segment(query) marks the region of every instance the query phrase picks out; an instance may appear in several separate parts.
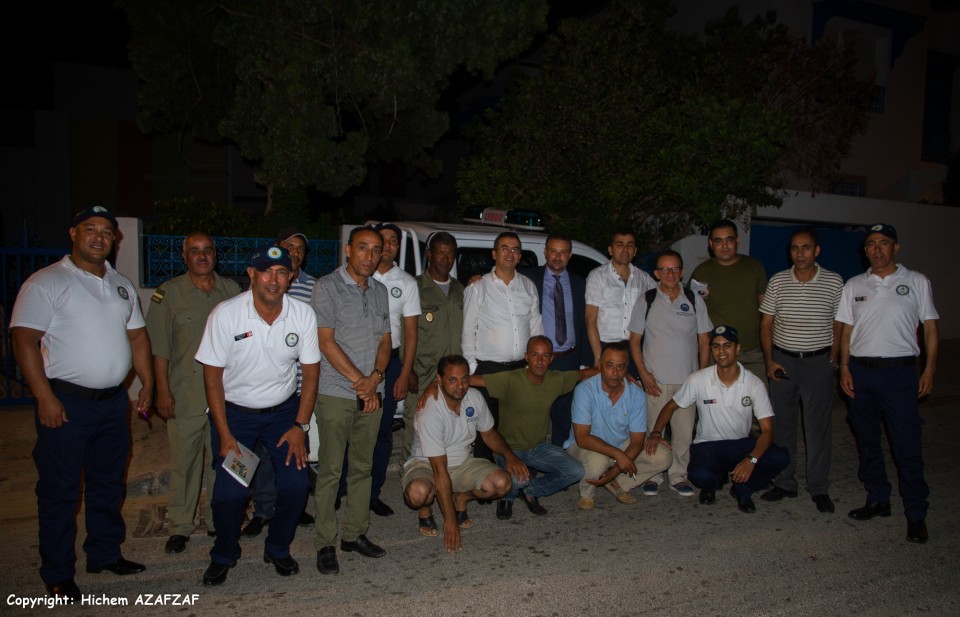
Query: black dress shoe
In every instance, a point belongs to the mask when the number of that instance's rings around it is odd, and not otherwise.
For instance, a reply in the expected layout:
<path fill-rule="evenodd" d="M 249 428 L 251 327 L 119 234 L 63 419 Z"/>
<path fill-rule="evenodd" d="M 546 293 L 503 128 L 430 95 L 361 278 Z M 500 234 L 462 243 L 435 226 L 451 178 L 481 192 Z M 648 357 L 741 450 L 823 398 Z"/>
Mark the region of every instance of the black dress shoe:
<path fill-rule="evenodd" d="M 928 539 L 928 534 L 926 525 L 924 520 L 908 520 L 907 533 L 907 540 L 914 543 L 925 544 Z"/>
<path fill-rule="evenodd" d="M 55 597 L 67 598 L 74 602 L 79 602 L 81 599 L 81 592 L 73 579 L 66 579 L 46 586 L 48 595 Z"/>
<path fill-rule="evenodd" d="M 112 563 L 101 566 L 93 566 L 87 563 L 86 570 L 89 573 L 99 573 L 105 570 L 121 576 L 143 572 L 147 568 L 142 564 L 127 560 L 122 557 Z"/>
<path fill-rule="evenodd" d="M 716 498 L 715 491 L 701 490 L 699 494 L 699 503 L 703 505 L 711 505 L 715 503 Z"/>
<path fill-rule="evenodd" d="M 867 502 L 863 507 L 852 510 L 848 513 L 848 517 L 858 520 L 869 520 L 877 516 L 885 517 L 889 517 L 891 513 L 889 501 L 885 503 L 875 502 Z"/>
<path fill-rule="evenodd" d="M 498 500 L 496 513 L 496 517 L 500 520 L 507 520 L 512 517 L 513 507 L 513 502 L 505 500 Z"/>
<path fill-rule="evenodd" d="M 391 507 L 378 498 L 374 498 L 370 504 L 370 511 L 379 516 L 384 517 L 392 516 L 394 512 Z"/>
<path fill-rule="evenodd" d="M 535 515 L 541 516 L 547 514 L 547 510 L 542 506 L 540 504 L 537 497 L 527 497 L 523 490 L 518 491 L 518 496 L 525 504 L 530 512 Z"/>
<path fill-rule="evenodd" d="M 211 562 L 211 563 L 203 574 L 203 584 L 207 586 L 215 586 L 223 584 L 226 581 L 229 570 L 234 566 Z"/>
<path fill-rule="evenodd" d="M 299 519 L 298 526 L 303 527 L 309 527 L 315 525 L 315 517 L 306 512 L 304 512 Z"/>
<path fill-rule="evenodd" d="M 780 501 L 784 498 L 796 498 L 798 495 L 798 491 L 789 491 L 774 485 L 773 488 L 765 492 L 761 495 L 761 499 L 765 501 L 772 502 Z"/>
<path fill-rule="evenodd" d="M 730 493 L 736 501 L 739 511 L 746 513 L 756 513 L 756 508 L 752 498 L 742 498 L 737 493 L 734 486 L 731 486 Z"/>
<path fill-rule="evenodd" d="M 180 553 L 184 551 L 186 547 L 186 543 L 189 541 L 189 537 L 181 535 L 171 535 L 165 545 L 165 552 L 170 554 L 175 553 Z"/>
<path fill-rule="evenodd" d="M 828 494 L 819 494 L 812 496 L 812 499 L 815 503 L 818 511 L 824 513 L 831 513 L 835 512 L 835 506 Z"/>
<path fill-rule="evenodd" d="M 259 535 L 265 527 L 269 525 L 270 521 L 271 520 L 263 517 L 255 516 L 249 522 L 243 529 L 241 532 L 241 536 L 246 537 L 254 537 Z"/>
<path fill-rule="evenodd" d="M 297 561 L 290 556 L 278 558 L 271 557 L 265 553 L 263 557 L 265 563 L 273 564 L 278 575 L 285 576 L 295 575 L 299 573 L 299 567 Z"/>
<path fill-rule="evenodd" d="M 316 563 L 318 571 L 323 574 L 338 574 L 340 571 L 337 559 L 336 550 L 334 546 L 325 546 L 317 552 L 317 561 Z"/>
<path fill-rule="evenodd" d="M 386 551 L 382 548 L 368 540 L 365 535 L 361 534 L 353 541 L 341 540 L 341 549 L 345 552 L 357 552 L 366 557 L 373 558 L 378 558 L 385 555 Z"/>

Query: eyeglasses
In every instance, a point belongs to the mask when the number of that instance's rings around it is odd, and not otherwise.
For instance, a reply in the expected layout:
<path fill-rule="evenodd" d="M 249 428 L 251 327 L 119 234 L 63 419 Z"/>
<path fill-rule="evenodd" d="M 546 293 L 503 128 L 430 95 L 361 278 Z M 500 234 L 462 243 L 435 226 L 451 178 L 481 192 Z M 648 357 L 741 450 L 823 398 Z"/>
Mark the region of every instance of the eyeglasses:
<path fill-rule="evenodd" d="M 654 269 L 664 274 L 670 273 L 677 274 L 682 271 L 682 267 L 659 267 Z"/>
<path fill-rule="evenodd" d="M 501 253 L 511 253 L 518 256 L 521 252 L 521 247 L 502 246 L 498 248 Z"/>

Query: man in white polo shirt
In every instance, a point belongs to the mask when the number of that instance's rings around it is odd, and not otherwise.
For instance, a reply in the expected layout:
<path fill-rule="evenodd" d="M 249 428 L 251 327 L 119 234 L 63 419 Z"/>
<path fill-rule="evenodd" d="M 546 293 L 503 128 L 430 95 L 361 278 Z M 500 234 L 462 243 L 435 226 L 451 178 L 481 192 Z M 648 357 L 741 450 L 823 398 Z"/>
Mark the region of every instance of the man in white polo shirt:
<path fill-rule="evenodd" d="M 930 282 L 925 276 L 895 263 L 899 246 L 897 232 L 892 226 L 883 223 L 870 226 L 864 247 L 871 268 L 865 273 L 851 278 L 843 288 L 837 320 L 843 324 L 840 349 L 841 387 L 849 398 L 849 417 L 857 442 L 860 456 L 859 477 L 868 492 L 866 505 L 849 512 L 849 517 L 859 520 L 890 516 L 891 486 L 887 478 L 880 440 L 881 425 L 886 427 L 899 477 L 899 489 L 908 523 L 906 540 L 923 544 L 929 539 L 925 521 L 928 505 L 929 488 L 924 478 L 918 398 L 928 395 L 932 391 L 938 351 L 938 314 L 934 305 Z M 920 350 L 916 334 L 917 325 L 922 323 L 926 363 L 918 379 L 916 365 Z"/>
<path fill-rule="evenodd" d="M 467 503 L 473 499 L 499 499 L 512 489 L 512 477 L 522 484 L 529 479 L 529 469 L 513 452 L 493 425 L 493 419 L 480 393 L 468 387 L 470 376 L 468 362 L 461 356 L 453 355 L 441 358 L 438 368 L 439 398 L 424 394 L 424 407 L 415 413 L 415 435 L 410 458 L 405 465 L 402 481 L 405 501 L 410 507 L 418 510 L 420 532 L 427 537 L 439 534 L 432 513 L 432 503 L 437 500 L 444 518 L 444 539 L 447 550 L 453 552 L 462 549 L 460 530 L 474 525 L 467 512 Z M 486 459 L 471 456 L 471 444 L 476 440 L 478 433 L 491 450 L 505 459 L 504 470 Z"/>
<path fill-rule="evenodd" d="M 103 206 L 92 206 L 75 215 L 70 231 L 72 254 L 32 275 L 20 288 L 10 321 L 15 356 L 26 383 L 36 398 L 37 441 L 33 454 L 38 473 L 36 489 L 39 527 L 40 574 L 49 595 L 80 602 L 81 593 L 74 581 L 76 522 L 82 484 L 85 488 L 87 573 L 97 573 L 106 570 L 122 576 L 142 572 L 145 566 L 123 559 L 120 550 L 126 531 L 121 509 L 125 491 L 124 479 L 130 440 L 128 413 L 129 398 L 122 384 L 132 364 L 143 386 L 135 406 L 140 413 L 149 410 L 153 384 L 150 343 L 133 284 L 106 261 L 114 246 L 117 221 Z"/>
<path fill-rule="evenodd" d="M 389 516 L 394 513 L 391 507 L 380 499 L 393 447 L 392 430 L 398 402 L 406 397 L 412 372 L 418 344 L 418 318 L 421 312 L 418 282 L 395 263 L 402 238 L 402 231 L 393 223 L 381 223 L 375 228 L 384 240 L 380 262 L 372 277 L 387 287 L 390 318 L 392 347 L 390 359 L 385 370 L 385 392 L 382 414 L 373 456 L 371 479 L 370 511 L 379 516 Z"/>
<path fill-rule="evenodd" d="M 790 463 L 776 479 L 774 487 L 760 496 L 765 502 L 797 497 L 798 482 L 795 478 L 798 428 L 802 408 L 805 441 L 807 489 L 819 512 L 832 513 L 835 507 L 828 494 L 832 431 L 832 406 L 835 389 L 835 370 L 839 347 L 839 323 L 834 320 L 843 284 L 841 276 L 818 265 L 815 259 L 821 251 L 813 229 L 805 228 L 792 233 L 788 250 L 794 267 L 776 274 L 769 281 L 761 307 L 760 341 L 765 363 L 771 401 L 776 414 L 775 427 L 778 441 L 790 454 Z"/>
<path fill-rule="evenodd" d="M 728 473 L 733 483 L 730 491 L 742 513 L 753 513 L 756 509 L 751 495 L 766 486 L 787 464 L 790 456 L 785 449 L 773 443 L 773 411 L 763 382 L 736 360 L 740 351 L 739 334 L 733 326 L 719 325 L 710 332 L 710 348 L 715 365 L 693 373 L 660 412 L 656 423 L 647 440 L 646 449 L 648 453 L 656 452 L 661 444 L 670 445 L 662 437 L 662 432 L 676 409 L 696 404 L 698 412 L 696 439 L 691 447 L 688 474 L 690 481 L 700 489 L 699 502 L 704 505 L 714 504 L 716 492 L 723 484 Z M 762 432 L 758 439 L 749 433 L 755 416 Z"/>
<path fill-rule="evenodd" d="M 213 426 L 212 439 L 217 477 L 214 486 L 213 511 L 218 535 L 210 552 L 211 562 L 203 576 L 204 585 L 221 585 L 241 555 L 239 536 L 250 491 L 222 467 L 228 454 L 242 455 L 238 443 L 253 451 L 258 440 L 268 449 L 276 480 L 275 512 L 265 541 L 263 557 L 282 577 L 299 573 L 299 567 L 288 551 L 306 501 L 308 488 L 306 441 L 317 390 L 320 357 L 315 314 L 307 304 L 289 299 L 286 294 L 291 268 L 289 253 L 283 247 L 271 246 L 255 253 L 247 270 L 251 283 L 250 290 L 217 306 L 209 317 L 196 358 L 203 366 L 205 389 Z M 301 364 L 303 379 L 301 394 L 297 395 L 297 360 Z"/>
<path fill-rule="evenodd" d="M 636 240 L 633 231 L 620 229 L 613 232 L 608 249 L 611 258 L 610 262 L 591 271 L 587 278 L 585 316 L 587 336 L 598 367 L 602 344 L 629 340 L 629 324 L 634 304 L 643 293 L 657 285 L 656 281 L 648 274 L 632 264 L 637 252 Z M 628 373 L 635 376 L 635 367 L 628 356 Z"/>

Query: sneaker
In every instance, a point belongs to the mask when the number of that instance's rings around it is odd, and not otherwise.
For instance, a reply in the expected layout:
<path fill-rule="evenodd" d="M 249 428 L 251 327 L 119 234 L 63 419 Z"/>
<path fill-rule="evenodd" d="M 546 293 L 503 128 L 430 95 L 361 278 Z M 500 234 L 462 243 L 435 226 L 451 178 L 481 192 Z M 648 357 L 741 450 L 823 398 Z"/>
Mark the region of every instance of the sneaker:
<path fill-rule="evenodd" d="M 681 496 L 690 497 L 694 495 L 695 491 L 692 485 L 686 481 L 682 481 L 675 484 L 671 485 L 671 488 Z"/>
<path fill-rule="evenodd" d="M 658 495 L 659 489 L 659 484 L 653 480 L 649 480 L 644 482 L 642 486 L 642 491 L 644 495 L 649 496 L 654 496 Z"/>

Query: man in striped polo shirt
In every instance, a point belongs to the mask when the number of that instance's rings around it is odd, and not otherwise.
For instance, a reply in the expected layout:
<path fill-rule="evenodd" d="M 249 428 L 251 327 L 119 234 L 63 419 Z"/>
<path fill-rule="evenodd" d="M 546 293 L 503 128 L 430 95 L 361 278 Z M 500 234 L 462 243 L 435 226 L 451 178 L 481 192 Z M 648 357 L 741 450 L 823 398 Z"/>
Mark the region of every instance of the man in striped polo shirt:
<path fill-rule="evenodd" d="M 831 513 L 836 509 L 828 493 L 832 430 L 831 412 L 834 388 L 834 376 L 839 348 L 839 325 L 834 321 L 844 283 L 840 276 L 819 266 L 816 262 L 820 249 L 815 231 L 806 227 L 794 232 L 789 242 L 789 252 L 793 267 L 778 273 L 770 279 L 761 306 L 760 336 L 771 401 L 776 415 L 775 426 L 778 443 L 787 449 L 790 455 L 790 462 L 775 479 L 773 488 L 761 495 L 764 501 L 779 501 L 785 497 L 796 498 L 799 484 L 795 478 L 798 424 L 801 404 L 806 445 L 806 477 L 807 489 L 820 512 Z"/>

